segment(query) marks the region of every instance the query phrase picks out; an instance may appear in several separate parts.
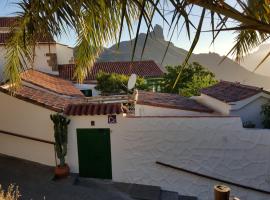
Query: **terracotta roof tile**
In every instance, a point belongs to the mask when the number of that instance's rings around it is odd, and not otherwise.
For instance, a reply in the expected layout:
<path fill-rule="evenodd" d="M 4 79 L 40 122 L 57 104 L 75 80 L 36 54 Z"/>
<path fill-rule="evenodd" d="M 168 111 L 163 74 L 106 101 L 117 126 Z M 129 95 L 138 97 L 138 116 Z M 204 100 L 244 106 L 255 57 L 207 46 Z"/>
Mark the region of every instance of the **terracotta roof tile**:
<path fill-rule="evenodd" d="M 0 17 L 0 27 L 9 27 L 13 26 L 16 21 L 17 17 Z"/>
<path fill-rule="evenodd" d="M 54 94 L 25 86 L 22 86 L 21 88 L 16 91 L 14 96 L 19 99 L 38 105 L 57 112 L 62 112 L 65 108 L 68 105 L 72 103 L 79 102 L 81 101 L 78 99 L 74 99 L 62 97 L 56 94 Z M 9 91 L 8 90 L 1 87 L 0 86 L 0 91 L 4 92 L 5 93 L 9 93 Z"/>
<path fill-rule="evenodd" d="M 253 96 L 261 92 L 263 92 L 263 89 L 257 87 L 244 85 L 239 83 L 233 82 L 224 81 L 220 81 L 219 83 L 210 87 L 202 89 L 201 92 L 202 93 L 217 99 L 221 101 L 228 102 L 234 102 L 242 100 Z"/>
<path fill-rule="evenodd" d="M 22 86 L 15 92 L 14 97 L 15 97 L 24 101 L 37 105 L 56 112 L 63 112 L 67 115 L 98 115 L 119 114 L 127 112 L 127 108 L 120 103 L 109 103 L 103 104 L 87 103 L 85 98 L 74 98 L 63 96 L 56 94 L 44 91 L 26 86 Z M 0 86 L 0 92 L 7 93 L 5 94 L 10 94 L 8 90 Z"/>
<path fill-rule="evenodd" d="M 8 33 L 0 33 L 0 44 L 4 44 L 8 41 L 10 34 Z"/>
<path fill-rule="evenodd" d="M 160 77 L 164 74 L 163 73 L 159 66 L 153 61 L 151 60 L 147 60 L 149 61 L 139 61 L 129 62 L 125 61 L 117 62 L 96 62 L 86 78 L 86 81 L 96 80 L 96 75 L 101 71 L 109 73 L 115 73 L 119 74 L 130 75 L 134 73 L 141 77 Z M 75 64 L 67 64 L 65 65 L 59 65 L 59 76 L 65 79 L 70 80 L 74 80 L 73 77 Z"/>
<path fill-rule="evenodd" d="M 42 36 L 38 38 L 37 42 L 40 43 L 56 43 L 54 39 L 52 38 L 54 37 L 48 37 Z M 0 44 L 5 44 L 7 43 L 9 38 L 11 34 L 9 33 L 0 33 Z"/>
<path fill-rule="evenodd" d="M 84 97 L 84 96 L 80 91 L 80 90 L 75 87 L 71 82 L 52 75 L 49 75 L 45 73 L 34 70 L 28 70 L 24 72 L 21 75 L 22 80 L 29 83 L 42 88 L 59 94 L 64 95 L 75 97 Z"/>
<path fill-rule="evenodd" d="M 121 103 L 110 103 L 98 104 L 88 103 L 84 103 L 82 104 L 72 104 L 67 106 L 64 112 L 67 115 L 81 116 L 82 115 L 102 115 L 115 114 L 119 114 L 127 112 L 127 108 L 123 107 Z"/>
<path fill-rule="evenodd" d="M 147 105 L 159 107 L 164 107 L 168 108 L 184 110 L 202 112 L 212 113 L 214 111 L 209 108 L 205 106 L 200 104 L 194 100 L 189 98 L 184 97 L 176 94 L 160 93 L 147 92 L 143 91 L 139 91 L 137 104 Z"/>

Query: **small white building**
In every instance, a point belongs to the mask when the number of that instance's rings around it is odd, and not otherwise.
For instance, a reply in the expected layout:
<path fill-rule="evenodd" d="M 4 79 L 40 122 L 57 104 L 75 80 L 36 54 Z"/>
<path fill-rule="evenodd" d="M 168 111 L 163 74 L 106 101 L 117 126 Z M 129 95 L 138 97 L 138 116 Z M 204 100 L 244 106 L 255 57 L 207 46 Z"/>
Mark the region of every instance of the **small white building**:
<path fill-rule="evenodd" d="M 199 97 L 195 97 L 196 101 L 216 111 L 223 115 L 236 116 L 240 116 L 242 120 L 243 124 L 246 123 L 250 123 L 254 124 L 258 128 L 262 128 L 262 118 L 261 113 L 262 105 L 270 101 L 270 94 L 266 91 L 261 88 L 241 84 L 236 82 L 221 81 L 215 85 L 201 90 L 201 94 Z"/>
<path fill-rule="evenodd" d="M 113 115 L 117 119 L 126 112 L 126 108 L 120 103 L 99 103 L 95 102 L 90 103 L 80 90 L 75 87 L 72 82 L 64 80 L 55 76 L 34 70 L 29 70 L 21 73 L 22 85 L 12 96 L 9 90 L 9 85 L 2 85 L 0 88 L 0 112 L 2 113 L 0 116 L 0 153 L 9 155 L 53 166 L 55 165 L 54 140 L 54 135 L 53 124 L 50 118 L 50 114 L 59 113 L 64 113 L 68 115 L 76 117 L 84 116 L 87 120 L 88 125 L 81 128 L 91 128 L 105 124 L 102 127 L 106 129 L 106 124 L 110 124 L 108 116 Z M 77 149 L 70 149 L 70 153 L 71 163 L 75 163 L 72 155 L 77 155 Z M 74 142 L 76 143 L 77 139 L 74 140 L 73 135 L 70 135 L 70 148 L 74 146 Z M 75 128 L 80 128 L 80 122 L 73 123 Z M 74 167 L 72 170 L 78 169 L 78 162 Z"/>
<path fill-rule="evenodd" d="M 35 54 L 33 66 L 34 69 L 48 73 L 58 75 L 58 65 L 74 63 L 73 48 L 63 44 L 58 43 L 51 37 L 40 37 L 35 47 Z M 5 56 L 6 48 L 5 46 L 10 36 L 10 29 L 16 22 L 17 17 L 0 17 L 0 81 L 3 81 L 3 70 L 5 62 Z"/>
<path fill-rule="evenodd" d="M 138 99 L 135 106 L 135 116 L 203 116 L 220 115 L 211 109 L 199 103 L 193 99 L 181 96 L 176 94 L 160 93 L 142 91 L 138 91 Z"/>

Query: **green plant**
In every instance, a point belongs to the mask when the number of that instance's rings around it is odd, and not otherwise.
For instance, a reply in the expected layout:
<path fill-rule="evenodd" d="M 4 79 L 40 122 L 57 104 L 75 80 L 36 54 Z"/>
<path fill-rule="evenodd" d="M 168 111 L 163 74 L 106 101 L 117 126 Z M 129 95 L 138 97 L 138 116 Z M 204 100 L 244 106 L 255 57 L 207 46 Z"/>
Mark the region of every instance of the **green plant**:
<path fill-rule="evenodd" d="M 65 157 L 67 153 L 67 143 L 68 141 L 67 137 L 68 129 L 68 124 L 71 122 L 66 117 L 58 113 L 56 114 L 51 114 L 50 117 L 54 124 L 54 129 L 55 145 L 55 149 L 57 156 L 60 161 L 60 167 L 63 167 L 65 164 Z"/>
<path fill-rule="evenodd" d="M 18 200 L 20 196 L 21 196 L 19 191 L 18 186 L 16 187 L 12 184 L 10 185 L 9 186 L 6 192 L 3 189 L 1 185 L 0 186 L 0 200 Z"/>
<path fill-rule="evenodd" d="M 129 76 L 114 73 L 110 73 L 102 72 L 102 71 L 98 73 L 96 78 L 97 82 L 97 84 L 96 89 L 100 91 L 104 94 L 115 94 L 122 93 L 127 91 L 126 87 L 128 82 Z M 138 77 L 136 83 L 135 87 L 138 89 L 142 90 L 147 89 L 147 85 L 145 80 L 142 78 Z"/>
<path fill-rule="evenodd" d="M 217 83 L 217 81 L 214 74 L 203 67 L 203 66 L 196 62 L 192 62 L 194 63 L 190 64 L 185 68 L 184 69 L 181 65 L 177 66 L 167 66 L 166 69 L 167 69 L 167 73 L 165 73 L 163 81 L 161 85 L 162 86 L 162 90 L 163 92 L 180 94 L 184 96 L 194 96 L 199 95 L 199 90 L 202 88 L 210 86 Z M 182 70 L 181 75 L 176 85 L 176 87 L 172 88 L 178 75 L 181 70 Z"/>
<path fill-rule="evenodd" d="M 269 129 L 270 127 L 270 102 L 267 103 L 263 105 L 262 106 L 261 112 L 262 118 L 262 123 L 264 127 L 265 128 Z"/>
<path fill-rule="evenodd" d="M 246 128 L 255 128 L 256 126 L 253 122 L 249 121 L 245 121 L 244 123 L 243 121 L 243 127 Z"/>

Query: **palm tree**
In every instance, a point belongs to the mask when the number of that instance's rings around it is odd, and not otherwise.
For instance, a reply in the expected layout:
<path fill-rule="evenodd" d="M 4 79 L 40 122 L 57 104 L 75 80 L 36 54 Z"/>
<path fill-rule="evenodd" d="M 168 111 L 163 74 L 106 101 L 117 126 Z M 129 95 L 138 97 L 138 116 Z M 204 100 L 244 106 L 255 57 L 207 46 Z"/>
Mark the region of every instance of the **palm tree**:
<path fill-rule="evenodd" d="M 148 28 L 147 33 L 151 30 L 153 15 L 159 15 L 170 27 L 170 34 L 174 34 L 178 27 L 185 27 L 189 37 L 193 40 L 192 44 L 183 64 L 185 67 L 199 39 L 202 31 L 204 20 L 208 11 L 211 17 L 212 30 L 213 42 L 222 31 L 236 31 L 237 37 L 235 38 L 236 42 L 229 53 L 236 54 L 236 60 L 238 60 L 255 47 L 266 41 L 270 33 L 270 11 L 269 0 L 235 0 L 234 5 L 224 0 L 76 0 L 20 0 L 18 4 L 21 10 L 16 24 L 11 31 L 12 35 L 6 47 L 7 48 L 5 70 L 5 75 L 8 81 L 15 86 L 19 86 L 21 80 L 19 75 L 22 70 L 31 66 L 33 59 L 33 51 L 37 40 L 42 34 L 42 37 L 58 37 L 71 29 L 75 31 L 77 36 L 77 51 L 75 59 L 76 65 L 75 76 L 79 83 L 83 81 L 89 69 L 107 42 L 119 42 L 121 38 L 121 34 L 125 25 L 131 34 L 134 22 L 138 22 L 136 33 L 135 43 L 133 46 L 133 56 L 136 48 L 137 39 L 142 23 L 146 24 Z M 196 23 L 190 18 L 194 5 L 202 8 L 201 11 L 200 20 Z M 171 14 L 168 21 L 164 11 L 167 10 Z M 195 34 L 192 39 L 190 35 L 191 29 L 195 29 Z M 233 20 L 233 25 L 228 21 Z M 148 33 L 145 40 L 147 40 Z"/>

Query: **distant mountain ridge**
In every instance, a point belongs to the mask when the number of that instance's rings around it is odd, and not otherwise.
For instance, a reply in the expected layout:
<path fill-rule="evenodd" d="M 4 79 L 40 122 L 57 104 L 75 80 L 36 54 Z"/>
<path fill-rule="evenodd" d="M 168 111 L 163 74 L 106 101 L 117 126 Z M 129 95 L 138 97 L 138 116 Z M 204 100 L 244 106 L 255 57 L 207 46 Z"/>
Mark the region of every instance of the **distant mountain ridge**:
<path fill-rule="evenodd" d="M 219 64 L 223 57 L 215 53 L 210 53 L 208 54 L 205 53 L 201 54 L 193 54 L 189 62 L 198 62 L 216 75 L 216 78 L 229 81 L 236 81 L 245 84 L 253 85 L 259 87 L 263 87 L 267 90 L 270 90 L 270 77 L 260 75 L 253 73 L 242 66 L 238 64 L 231 59 L 227 58 L 220 64 Z M 148 37 L 142 60 L 153 60 L 157 63 L 160 64 L 164 55 L 168 42 L 164 38 L 162 26 L 156 25 L 153 32 Z M 125 41 L 121 42 L 119 48 L 115 45 L 109 48 L 105 49 L 98 60 L 99 61 L 130 61 L 134 42 L 134 39 L 130 41 Z M 185 58 L 187 51 L 183 49 L 177 47 L 172 43 L 171 43 L 167 53 L 164 61 L 161 67 L 165 70 L 164 66 L 169 65 L 178 65 L 182 63 Z M 136 48 L 134 60 L 140 60 L 144 42 L 146 35 L 145 33 L 141 33 L 138 38 L 138 42 Z"/>
<path fill-rule="evenodd" d="M 245 66 L 248 70 L 253 71 L 264 58 L 270 51 L 270 44 L 262 44 L 257 50 L 244 57 L 244 58 L 241 63 L 244 67 Z M 268 76 L 270 77 L 270 57 L 268 57 L 256 71 L 257 74 Z"/>

